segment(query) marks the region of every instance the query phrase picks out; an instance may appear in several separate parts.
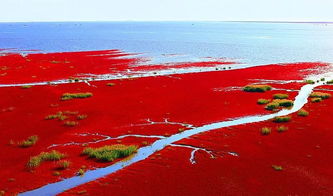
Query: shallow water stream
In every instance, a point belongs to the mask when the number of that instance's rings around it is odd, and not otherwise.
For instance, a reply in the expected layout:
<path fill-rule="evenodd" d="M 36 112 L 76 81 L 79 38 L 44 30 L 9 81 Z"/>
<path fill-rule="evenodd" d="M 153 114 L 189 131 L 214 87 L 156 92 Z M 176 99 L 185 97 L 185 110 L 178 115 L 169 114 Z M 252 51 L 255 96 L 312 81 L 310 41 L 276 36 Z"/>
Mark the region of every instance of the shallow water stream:
<path fill-rule="evenodd" d="M 200 127 L 196 127 L 177 134 L 172 135 L 169 137 L 162 138 L 154 142 L 152 145 L 140 148 L 135 155 L 134 155 L 129 159 L 125 161 L 121 161 L 104 168 L 100 168 L 93 170 L 87 171 L 84 176 L 76 176 L 57 182 L 49 184 L 34 190 L 29 191 L 19 194 L 20 196 L 51 195 L 55 195 L 64 191 L 105 176 L 113 173 L 135 163 L 143 160 L 147 158 L 154 153 L 163 149 L 167 146 L 172 144 L 183 139 L 194 135 L 200 133 L 204 132 L 232 126 L 240 125 L 264 121 L 274 118 L 274 117 L 288 115 L 297 111 L 303 107 L 308 101 L 308 98 L 314 88 L 324 84 L 324 82 L 320 82 L 320 83 L 304 85 L 300 90 L 294 101 L 294 105 L 290 110 L 285 109 L 273 114 L 254 116 L 249 116 L 226 121 L 218 122 L 204 125 Z"/>

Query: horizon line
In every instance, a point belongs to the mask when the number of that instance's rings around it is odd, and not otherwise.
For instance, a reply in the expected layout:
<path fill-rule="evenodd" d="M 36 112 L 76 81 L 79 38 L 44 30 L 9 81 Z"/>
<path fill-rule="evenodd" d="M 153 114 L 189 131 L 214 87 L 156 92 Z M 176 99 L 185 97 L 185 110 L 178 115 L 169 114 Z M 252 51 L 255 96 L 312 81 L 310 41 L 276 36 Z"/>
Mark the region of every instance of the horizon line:
<path fill-rule="evenodd" d="M 0 21 L 0 23 L 64 23 L 83 22 L 81 23 L 88 22 L 239 22 L 258 23 L 307 23 L 322 24 L 326 24 L 333 23 L 333 21 L 298 21 L 294 20 L 294 21 L 274 20 L 75 20 L 61 21 L 54 20 L 50 21 Z"/>

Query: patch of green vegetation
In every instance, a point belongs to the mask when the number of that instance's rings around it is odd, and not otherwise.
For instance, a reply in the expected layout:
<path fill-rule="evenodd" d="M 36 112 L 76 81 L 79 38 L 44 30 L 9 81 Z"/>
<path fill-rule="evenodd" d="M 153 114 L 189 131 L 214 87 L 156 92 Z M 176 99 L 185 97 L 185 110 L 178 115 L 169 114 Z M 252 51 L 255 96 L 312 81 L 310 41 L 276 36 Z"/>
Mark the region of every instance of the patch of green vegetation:
<path fill-rule="evenodd" d="M 293 106 L 294 102 L 292 100 L 284 99 L 276 99 L 274 100 L 270 103 L 266 105 L 265 109 L 269 110 L 273 110 L 276 109 L 281 106 L 282 107 L 289 107 Z"/>
<path fill-rule="evenodd" d="M 320 81 L 325 81 L 325 78 L 321 78 Z"/>
<path fill-rule="evenodd" d="M 279 165 L 272 165 L 272 168 L 277 171 L 282 171 L 283 169 L 283 167 Z"/>
<path fill-rule="evenodd" d="M 93 94 L 89 92 L 85 93 L 65 93 L 61 96 L 61 100 L 64 100 L 77 99 L 87 98 L 93 96 Z"/>
<path fill-rule="evenodd" d="M 265 92 L 272 89 L 273 88 L 269 85 L 248 85 L 244 87 L 243 90 L 247 92 Z"/>
<path fill-rule="evenodd" d="M 321 102 L 322 100 L 322 98 L 311 98 L 311 102 L 316 103 L 317 102 Z"/>
<path fill-rule="evenodd" d="M 276 128 L 278 132 L 284 132 L 288 130 L 288 127 L 284 126 L 279 126 Z"/>
<path fill-rule="evenodd" d="M 266 104 L 267 104 L 271 101 L 267 99 L 258 99 L 257 102 L 257 104 L 261 105 Z"/>
<path fill-rule="evenodd" d="M 136 152 L 137 148 L 137 146 L 131 145 L 129 146 L 118 144 L 114 145 L 107 145 L 102 147 L 96 148 L 91 148 L 89 147 L 84 149 L 82 152 L 83 155 L 88 155 L 88 157 L 93 158 L 94 158 L 100 161 L 107 162 L 114 161 L 115 159 L 122 158 L 126 157 Z"/>
<path fill-rule="evenodd" d="M 331 97 L 331 94 L 329 93 L 318 92 L 314 92 L 310 94 L 310 98 L 316 98 L 327 99 Z"/>
<path fill-rule="evenodd" d="M 78 111 L 64 111 L 63 114 L 70 115 L 77 115 L 78 113 Z"/>
<path fill-rule="evenodd" d="M 290 107 L 294 105 L 294 102 L 292 100 L 284 99 L 277 99 L 279 100 L 275 100 L 273 101 L 279 104 L 279 106 L 286 107 Z"/>
<path fill-rule="evenodd" d="M 279 117 L 275 117 L 273 120 L 273 122 L 279 123 L 288 122 L 291 120 L 291 116 L 283 116 Z"/>
<path fill-rule="evenodd" d="M 333 80 L 331 80 L 329 81 L 325 82 L 328 84 L 333 84 Z"/>
<path fill-rule="evenodd" d="M 273 97 L 275 99 L 286 99 L 290 96 L 287 94 L 274 94 Z"/>
<path fill-rule="evenodd" d="M 31 85 L 24 85 L 20 87 L 22 88 L 20 89 L 28 89 L 32 87 Z"/>
<path fill-rule="evenodd" d="M 305 83 L 311 84 L 315 84 L 315 81 L 311 80 L 305 80 Z"/>
<path fill-rule="evenodd" d="M 115 83 L 108 83 L 105 85 L 110 86 L 115 86 Z"/>
<path fill-rule="evenodd" d="M 261 134 L 264 135 L 269 135 L 271 132 L 271 128 L 267 127 L 263 127 L 261 130 Z"/>
<path fill-rule="evenodd" d="M 78 170 L 77 175 L 79 176 L 83 176 L 85 173 L 84 168 L 83 170 L 82 168 Z"/>
<path fill-rule="evenodd" d="M 298 111 L 298 116 L 300 116 L 305 117 L 309 115 L 309 112 L 303 109 L 302 109 Z"/>
<path fill-rule="evenodd" d="M 63 170 L 68 168 L 71 164 L 71 162 L 66 160 L 58 162 L 58 169 L 59 169 Z"/>
<path fill-rule="evenodd" d="M 80 120 L 81 120 L 85 119 L 89 116 L 85 114 L 79 114 L 81 115 L 77 115 L 77 119 Z"/>
<path fill-rule="evenodd" d="M 63 154 L 57 151 L 53 150 L 49 152 L 43 152 L 36 156 L 31 157 L 27 164 L 27 167 L 31 169 L 38 167 L 42 162 L 47 161 L 55 161 L 60 160 L 65 157 L 65 154 Z"/>
<path fill-rule="evenodd" d="M 55 114 L 52 114 L 45 117 L 46 121 L 47 120 L 57 119 L 62 121 L 68 118 L 69 117 L 65 116 L 63 112 L 60 111 Z"/>
<path fill-rule="evenodd" d="M 55 171 L 51 174 L 54 176 L 60 176 L 62 174 L 58 171 Z"/>
<path fill-rule="evenodd" d="M 268 103 L 265 107 L 266 110 L 274 110 L 278 108 L 279 107 L 279 103 L 275 102 L 270 102 L 272 103 Z"/>
<path fill-rule="evenodd" d="M 78 125 L 78 122 L 74 121 L 65 121 L 64 124 L 66 126 L 72 127 Z"/>
<path fill-rule="evenodd" d="M 20 142 L 19 143 L 18 145 L 23 148 L 31 147 L 31 146 L 35 145 L 38 140 L 38 136 L 36 135 L 34 135 L 29 137 L 25 140 Z"/>

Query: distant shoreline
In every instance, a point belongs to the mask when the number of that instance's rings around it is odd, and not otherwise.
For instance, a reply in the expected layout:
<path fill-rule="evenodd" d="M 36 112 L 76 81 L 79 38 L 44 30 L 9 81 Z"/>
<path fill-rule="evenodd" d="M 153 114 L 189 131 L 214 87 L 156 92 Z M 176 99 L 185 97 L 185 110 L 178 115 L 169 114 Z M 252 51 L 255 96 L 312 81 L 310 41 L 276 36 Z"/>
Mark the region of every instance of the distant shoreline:
<path fill-rule="evenodd" d="M 224 23 L 288 23 L 315 24 L 333 24 L 333 21 L 214 21 L 210 20 L 204 21 L 170 21 L 166 20 L 162 21 L 147 21 L 141 20 L 143 21 L 127 20 L 122 20 L 124 21 L 118 20 L 120 21 L 0 21 L 0 23 L 123 23 L 130 22 L 135 23 L 139 23 L 143 22 L 148 23 L 160 23 L 173 22 L 177 23 L 177 22 L 181 23 L 185 22 L 186 23 L 196 22 L 201 23 L 201 22 Z"/>

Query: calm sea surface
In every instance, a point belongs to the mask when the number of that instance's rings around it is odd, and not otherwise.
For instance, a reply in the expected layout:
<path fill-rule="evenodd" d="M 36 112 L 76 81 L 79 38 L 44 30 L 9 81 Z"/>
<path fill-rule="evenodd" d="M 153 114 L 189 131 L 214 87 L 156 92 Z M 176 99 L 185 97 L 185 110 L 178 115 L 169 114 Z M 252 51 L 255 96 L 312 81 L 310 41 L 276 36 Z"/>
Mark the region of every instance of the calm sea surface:
<path fill-rule="evenodd" d="M 234 22 L 87 22 L 83 23 L 73 22 L 69 23 L 0 23 L 0 48 L 15 48 L 19 50 L 40 50 L 44 52 L 77 51 L 112 49 L 119 49 L 125 52 L 140 53 L 153 58 L 153 62 L 188 61 L 194 61 L 206 57 L 224 57 L 234 59 L 249 64 L 260 64 L 305 61 L 318 61 L 333 62 L 333 24 L 295 23 L 256 23 Z"/>

